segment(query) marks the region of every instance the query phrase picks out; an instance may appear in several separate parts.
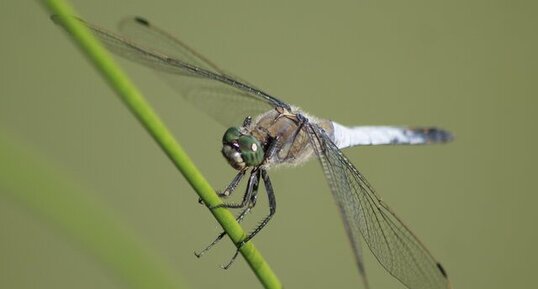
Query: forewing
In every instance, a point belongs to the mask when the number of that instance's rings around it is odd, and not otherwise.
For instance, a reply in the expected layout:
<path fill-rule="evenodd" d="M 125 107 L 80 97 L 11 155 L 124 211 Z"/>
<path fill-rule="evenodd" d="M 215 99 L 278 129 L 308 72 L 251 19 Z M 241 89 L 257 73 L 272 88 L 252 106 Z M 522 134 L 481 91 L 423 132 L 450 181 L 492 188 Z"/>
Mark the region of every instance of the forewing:
<path fill-rule="evenodd" d="M 132 39 L 138 45 L 148 49 L 152 49 L 168 57 L 179 60 L 218 74 L 224 74 L 224 72 L 213 63 L 181 41 L 168 33 L 152 24 L 148 21 L 140 17 L 128 17 L 119 22 L 118 28 L 125 40 L 126 39 Z"/>
<path fill-rule="evenodd" d="M 186 99 L 224 125 L 236 125 L 242 122 L 246 116 L 254 116 L 276 106 L 289 107 L 277 99 L 250 85 L 226 74 L 214 64 L 198 53 L 180 41 L 141 18 L 127 18 L 120 23 L 120 29 L 129 35 L 124 36 L 116 34 L 100 27 L 81 20 L 109 50 L 120 56 L 149 67 L 162 73 L 167 82 Z M 61 26 L 62 20 L 57 16 L 53 16 L 53 20 Z"/>
<path fill-rule="evenodd" d="M 449 282 L 443 269 L 419 240 L 377 195 L 365 179 L 329 138 L 322 128 L 314 124 L 310 124 L 309 129 L 312 135 L 311 143 L 319 158 L 334 197 L 339 208 L 348 234 L 355 252 L 358 264 L 362 264 L 362 258 L 358 249 L 361 235 L 372 252 L 372 253 L 386 270 L 410 289 L 433 289 L 450 288 Z"/>

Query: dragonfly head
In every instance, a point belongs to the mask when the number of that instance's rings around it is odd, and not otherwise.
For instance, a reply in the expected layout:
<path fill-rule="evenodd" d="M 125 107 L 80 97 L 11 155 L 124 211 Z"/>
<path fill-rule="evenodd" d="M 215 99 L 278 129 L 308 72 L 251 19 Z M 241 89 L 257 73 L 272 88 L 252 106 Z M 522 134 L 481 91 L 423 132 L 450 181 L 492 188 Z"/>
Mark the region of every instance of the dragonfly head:
<path fill-rule="evenodd" d="M 263 149 L 258 139 L 251 135 L 241 133 L 238 127 L 230 127 L 225 133 L 222 140 L 223 146 L 222 153 L 232 167 L 238 170 L 244 169 L 246 167 L 251 167 L 260 165 L 263 161 L 264 155 Z"/>

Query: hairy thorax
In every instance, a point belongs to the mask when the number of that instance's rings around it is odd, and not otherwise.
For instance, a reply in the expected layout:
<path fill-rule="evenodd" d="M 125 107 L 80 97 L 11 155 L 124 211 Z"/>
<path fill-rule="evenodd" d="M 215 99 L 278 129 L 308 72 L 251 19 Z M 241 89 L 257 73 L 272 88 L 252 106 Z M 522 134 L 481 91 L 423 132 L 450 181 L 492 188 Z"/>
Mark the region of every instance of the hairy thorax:
<path fill-rule="evenodd" d="M 296 165 L 304 162 L 312 156 L 313 150 L 309 139 L 308 122 L 316 124 L 322 127 L 331 138 L 333 138 L 333 126 L 331 121 L 325 120 L 320 120 L 305 114 L 295 107 L 291 107 L 291 112 L 279 107 L 262 114 L 252 121 L 250 125 L 244 128 L 246 134 L 252 135 L 265 145 L 267 151 L 268 145 L 273 141 L 275 141 L 276 150 L 265 161 L 264 166 L 287 165 Z"/>

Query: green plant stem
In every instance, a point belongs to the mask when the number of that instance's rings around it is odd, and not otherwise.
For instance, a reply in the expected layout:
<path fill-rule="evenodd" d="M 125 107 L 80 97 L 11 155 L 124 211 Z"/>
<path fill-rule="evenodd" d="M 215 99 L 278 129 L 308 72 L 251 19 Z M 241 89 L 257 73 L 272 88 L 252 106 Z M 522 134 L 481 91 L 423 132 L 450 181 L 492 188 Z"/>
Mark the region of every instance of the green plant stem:
<path fill-rule="evenodd" d="M 68 237 L 76 241 L 79 246 L 87 251 L 123 282 L 127 283 L 129 288 L 144 289 L 166 288 L 173 289 L 185 288 L 180 281 L 178 275 L 165 263 L 138 241 L 137 237 L 115 218 L 110 211 L 92 197 L 94 194 L 79 186 L 61 170 L 52 165 L 49 161 L 8 137 L 0 130 L 0 197 L 12 200 L 33 213 L 33 217 L 46 221 L 58 229 Z"/>
<path fill-rule="evenodd" d="M 187 180 L 200 197 L 208 206 L 213 207 L 221 202 L 217 195 L 169 131 L 137 89 L 120 69 L 102 46 L 85 27 L 70 17 L 63 17 L 63 24 L 77 44 L 82 50 L 125 104 L 155 140 Z M 281 284 L 266 261 L 252 243 L 248 242 L 241 248 L 240 252 L 265 288 L 282 288 Z M 239 243 L 246 235 L 229 210 L 222 208 L 209 210 L 235 244 Z M 61 16 L 72 16 L 76 15 L 75 11 L 62 0 L 45 0 L 45 5 L 52 13 Z"/>

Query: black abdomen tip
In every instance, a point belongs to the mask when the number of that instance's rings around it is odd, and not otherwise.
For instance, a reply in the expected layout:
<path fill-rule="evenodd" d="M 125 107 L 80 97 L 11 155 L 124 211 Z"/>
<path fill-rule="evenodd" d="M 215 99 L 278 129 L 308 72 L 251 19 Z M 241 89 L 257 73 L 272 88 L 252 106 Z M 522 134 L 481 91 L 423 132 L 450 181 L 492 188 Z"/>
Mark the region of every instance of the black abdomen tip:
<path fill-rule="evenodd" d="M 448 142 L 452 141 L 454 137 L 453 136 L 451 133 L 445 130 L 436 128 L 431 128 L 427 133 L 431 138 L 433 141 L 438 142 Z"/>
<path fill-rule="evenodd" d="M 142 17 L 138 16 L 137 16 L 134 18 L 137 23 L 138 21 L 138 23 L 146 26 L 150 26 L 150 25 L 149 21 Z"/>
<path fill-rule="evenodd" d="M 424 143 L 444 143 L 452 141 L 454 137 L 451 133 L 445 130 L 434 127 L 424 127 L 420 128 L 412 128 L 412 131 L 420 136 L 424 139 Z"/>

